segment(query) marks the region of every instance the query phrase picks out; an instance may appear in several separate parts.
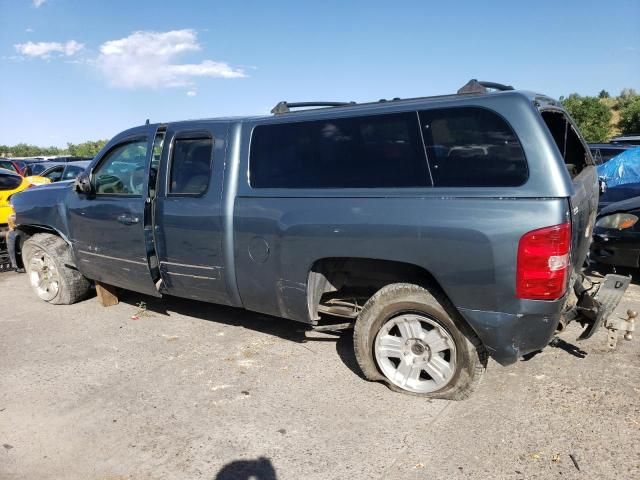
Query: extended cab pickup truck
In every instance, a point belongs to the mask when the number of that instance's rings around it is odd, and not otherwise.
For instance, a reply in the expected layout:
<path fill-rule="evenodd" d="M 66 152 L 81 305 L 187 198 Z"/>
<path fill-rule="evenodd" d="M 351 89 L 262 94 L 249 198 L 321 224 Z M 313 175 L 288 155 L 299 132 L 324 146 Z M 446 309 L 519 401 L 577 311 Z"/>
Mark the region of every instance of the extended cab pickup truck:
<path fill-rule="evenodd" d="M 70 304 L 87 296 L 92 281 L 155 296 L 170 295 L 237 307 L 310 324 L 314 329 L 333 317 L 354 328 L 355 355 L 366 378 L 386 382 L 392 389 L 431 397 L 457 399 L 468 396 L 484 372 L 489 355 L 504 366 L 544 346 L 572 319 L 585 325 L 583 336 L 590 336 L 617 304 L 629 281 L 623 277 L 594 286 L 582 278 L 581 269 L 589 248 L 598 199 L 598 181 L 590 152 L 562 105 L 548 97 L 493 84 L 471 81 L 455 95 L 357 104 L 350 103 L 278 104 L 269 116 L 214 119 L 143 125 L 119 134 L 108 143 L 74 184 L 63 182 L 14 195 L 9 248 L 14 267 L 25 270 L 38 297 L 53 304 Z M 302 106 L 326 107 L 291 111 Z"/>

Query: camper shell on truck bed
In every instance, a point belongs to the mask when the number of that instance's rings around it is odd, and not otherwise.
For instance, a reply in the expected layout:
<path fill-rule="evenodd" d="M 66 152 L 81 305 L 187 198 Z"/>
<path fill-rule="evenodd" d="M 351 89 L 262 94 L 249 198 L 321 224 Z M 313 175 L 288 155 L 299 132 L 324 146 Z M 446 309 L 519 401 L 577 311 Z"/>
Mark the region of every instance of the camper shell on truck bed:
<path fill-rule="evenodd" d="M 556 331 L 575 319 L 586 325 L 584 336 L 590 336 L 617 304 L 628 283 L 621 278 L 609 294 L 606 309 L 594 296 L 599 287 L 584 289 L 581 269 L 588 251 L 598 198 L 598 181 L 590 152 L 561 104 L 545 96 L 472 80 L 456 95 L 338 105 L 291 111 L 297 104 L 279 103 L 271 116 L 208 119 L 145 125 L 122 132 L 108 143 L 74 184 L 43 187 L 14 197 L 15 225 L 8 238 L 14 267 L 25 268 L 38 295 L 51 303 L 71 303 L 83 297 L 91 281 L 157 296 L 167 294 L 243 308 L 310 324 L 314 328 L 354 327 L 355 356 L 368 379 L 383 381 L 396 390 L 445 398 L 464 398 L 479 380 L 489 354 L 504 365 L 547 345 Z M 337 318 L 341 325 L 323 326 L 329 318 Z"/>

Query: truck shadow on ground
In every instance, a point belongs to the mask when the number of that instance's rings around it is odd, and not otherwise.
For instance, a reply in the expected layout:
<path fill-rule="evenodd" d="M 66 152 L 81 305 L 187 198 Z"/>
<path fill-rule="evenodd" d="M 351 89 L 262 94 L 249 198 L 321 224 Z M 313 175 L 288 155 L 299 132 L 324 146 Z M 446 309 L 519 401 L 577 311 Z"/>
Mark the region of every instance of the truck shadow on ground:
<path fill-rule="evenodd" d="M 356 360 L 353 347 L 353 331 L 349 329 L 336 334 L 325 332 L 313 332 L 308 325 L 288 319 L 266 315 L 232 307 L 176 297 L 166 296 L 161 299 L 123 290 L 119 292 L 119 301 L 137 308 L 142 300 L 145 304 L 146 310 L 158 315 L 169 316 L 173 313 L 225 325 L 238 326 L 251 330 L 301 344 L 323 342 L 334 342 L 336 346 L 336 352 L 344 364 L 357 376 L 364 379 Z M 324 323 L 339 323 L 339 319 Z"/>
<path fill-rule="evenodd" d="M 260 457 L 255 460 L 239 460 L 228 463 L 218 472 L 214 479 L 215 480 L 277 480 L 276 471 L 271 461 L 268 458 Z"/>
<path fill-rule="evenodd" d="M 571 355 L 577 358 L 584 359 L 589 353 L 576 345 L 557 337 L 555 337 L 549 344 L 547 348 L 556 348 L 562 350 Z M 521 360 L 526 362 L 532 359 L 542 352 L 542 350 L 538 350 L 533 352 L 523 355 Z"/>

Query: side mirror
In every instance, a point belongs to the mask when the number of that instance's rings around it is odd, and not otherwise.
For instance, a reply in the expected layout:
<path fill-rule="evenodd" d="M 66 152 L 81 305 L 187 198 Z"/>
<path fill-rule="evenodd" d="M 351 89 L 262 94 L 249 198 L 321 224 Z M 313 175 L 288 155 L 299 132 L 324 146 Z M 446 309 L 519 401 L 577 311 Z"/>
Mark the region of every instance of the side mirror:
<path fill-rule="evenodd" d="M 88 172 L 82 172 L 76 179 L 74 183 L 74 190 L 78 193 L 86 194 L 88 195 L 92 193 L 92 187 L 90 179 L 90 176 Z"/>

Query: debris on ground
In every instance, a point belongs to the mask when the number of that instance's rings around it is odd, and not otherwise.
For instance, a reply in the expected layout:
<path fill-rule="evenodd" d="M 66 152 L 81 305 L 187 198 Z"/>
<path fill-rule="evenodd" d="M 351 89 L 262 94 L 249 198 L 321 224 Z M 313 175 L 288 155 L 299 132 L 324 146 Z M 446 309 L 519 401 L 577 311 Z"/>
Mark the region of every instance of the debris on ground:
<path fill-rule="evenodd" d="M 569 456 L 573 463 L 575 467 L 579 472 L 580 470 L 580 468 L 576 459 L 574 455 L 573 454 L 569 454 Z"/>
<path fill-rule="evenodd" d="M 154 316 L 149 312 L 147 311 L 147 307 L 146 302 L 141 301 L 135 305 L 139 309 L 131 316 L 131 320 L 138 320 L 143 317 L 149 317 Z"/>

